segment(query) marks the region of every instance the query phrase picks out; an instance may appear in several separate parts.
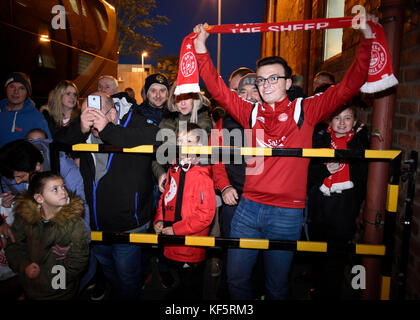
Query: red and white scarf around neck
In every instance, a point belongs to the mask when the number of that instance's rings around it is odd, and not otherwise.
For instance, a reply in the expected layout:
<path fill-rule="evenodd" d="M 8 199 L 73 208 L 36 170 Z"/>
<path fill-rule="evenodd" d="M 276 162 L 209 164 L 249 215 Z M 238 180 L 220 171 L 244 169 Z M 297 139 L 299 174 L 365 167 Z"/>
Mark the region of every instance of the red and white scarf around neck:
<path fill-rule="evenodd" d="M 391 57 L 386 40 L 385 34 L 381 25 L 376 23 L 368 22 L 371 27 L 375 37 L 373 41 L 372 46 L 370 66 L 366 83 L 360 88 L 361 92 L 368 93 L 380 92 L 398 84 L 398 81 L 393 73 Z M 207 32 L 212 33 L 255 33 L 275 31 L 274 32 L 305 30 L 316 30 L 340 28 L 348 28 L 352 26 L 353 17 L 344 17 L 342 18 L 333 18 L 305 20 L 276 23 L 255 23 L 220 25 L 215 25 L 207 27 Z M 181 46 L 177 84 L 175 95 L 200 91 L 199 84 L 199 75 L 197 62 L 193 42 L 197 35 L 193 32 L 184 38 Z"/>
<path fill-rule="evenodd" d="M 340 170 L 326 178 L 325 178 L 323 183 L 319 189 L 324 195 L 329 196 L 335 192 L 340 193 L 344 190 L 350 189 L 354 187 L 353 183 L 350 179 L 350 174 L 349 167 L 348 163 L 342 162 L 338 162 Z M 347 143 L 353 139 L 355 133 L 353 129 L 343 137 L 337 138 L 335 134 L 330 125 L 327 130 L 331 135 L 331 142 L 330 147 L 334 149 L 347 149 Z"/>

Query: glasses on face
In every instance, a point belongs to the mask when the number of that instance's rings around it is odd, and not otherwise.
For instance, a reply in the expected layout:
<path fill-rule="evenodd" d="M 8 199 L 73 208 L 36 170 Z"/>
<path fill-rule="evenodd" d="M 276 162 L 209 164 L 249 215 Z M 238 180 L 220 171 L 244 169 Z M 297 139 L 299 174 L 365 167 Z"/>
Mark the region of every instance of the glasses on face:
<path fill-rule="evenodd" d="M 265 82 L 268 82 L 270 84 L 276 84 L 280 78 L 286 79 L 290 77 L 285 76 L 273 75 L 272 75 L 267 78 L 259 77 L 256 78 L 256 85 L 259 86 L 263 86 Z"/>

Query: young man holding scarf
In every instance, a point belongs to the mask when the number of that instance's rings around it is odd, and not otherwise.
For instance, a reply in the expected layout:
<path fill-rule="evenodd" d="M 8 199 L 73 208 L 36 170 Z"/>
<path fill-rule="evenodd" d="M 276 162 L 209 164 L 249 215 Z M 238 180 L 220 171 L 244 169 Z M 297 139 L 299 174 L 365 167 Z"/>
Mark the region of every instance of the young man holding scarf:
<path fill-rule="evenodd" d="M 215 70 L 205 44 L 209 35 L 206 30 L 207 24 L 200 24 L 193 29 L 198 36 L 193 40 L 200 74 L 213 98 L 226 108 L 229 113 L 246 129 L 252 129 L 254 138 L 258 129 L 264 133 L 252 141 L 253 147 L 290 148 L 311 148 L 313 129 L 316 124 L 326 118 L 358 92 L 367 79 L 369 67 L 373 34 L 370 25 L 361 30 L 364 36 L 360 43 L 356 59 L 344 77 L 342 82 L 328 89 L 322 94 L 305 99 L 303 104 L 301 98 L 290 102 L 286 93 L 292 83 L 291 78 L 292 72 L 286 61 L 279 57 L 268 57 L 257 61 L 257 85 L 264 103 L 255 105 L 239 98 L 236 93 L 228 89 Z M 255 170 L 249 170 L 246 178 L 242 197 L 232 222 L 230 238 L 256 238 L 286 240 L 299 240 L 302 224 L 302 215 L 306 197 L 306 183 L 309 159 L 289 157 L 267 157 L 257 163 Z M 230 249 L 228 256 L 228 280 L 231 299 L 252 300 L 250 276 L 259 251 L 247 249 Z M 285 299 L 287 295 L 288 276 L 293 256 L 293 251 L 273 250 L 264 250 L 266 299 Z"/>

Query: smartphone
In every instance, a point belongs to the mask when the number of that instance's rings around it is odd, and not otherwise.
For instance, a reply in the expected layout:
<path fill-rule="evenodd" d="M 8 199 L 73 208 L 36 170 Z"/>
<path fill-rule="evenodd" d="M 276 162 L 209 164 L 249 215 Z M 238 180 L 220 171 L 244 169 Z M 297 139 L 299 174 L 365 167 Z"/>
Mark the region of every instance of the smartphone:
<path fill-rule="evenodd" d="M 88 95 L 88 107 L 97 108 L 95 109 L 101 110 L 101 96 L 99 95 Z"/>

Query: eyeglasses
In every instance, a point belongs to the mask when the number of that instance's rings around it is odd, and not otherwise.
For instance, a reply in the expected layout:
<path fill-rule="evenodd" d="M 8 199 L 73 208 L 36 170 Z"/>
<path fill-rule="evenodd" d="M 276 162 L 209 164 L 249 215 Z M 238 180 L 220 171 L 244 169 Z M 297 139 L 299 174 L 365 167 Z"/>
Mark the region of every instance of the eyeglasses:
<path fill-rule="evenodd" d="M 276 84 L 280 78 L 286 79 L 290 78 L 286 76 L 272 75 L 267 78 L 259 77 L 257 77 L 256 81 L 256 85 L 259 86 L 263 86 L 266 81 L 270 84 Z"/>

